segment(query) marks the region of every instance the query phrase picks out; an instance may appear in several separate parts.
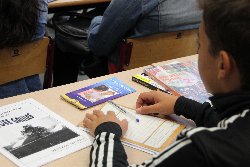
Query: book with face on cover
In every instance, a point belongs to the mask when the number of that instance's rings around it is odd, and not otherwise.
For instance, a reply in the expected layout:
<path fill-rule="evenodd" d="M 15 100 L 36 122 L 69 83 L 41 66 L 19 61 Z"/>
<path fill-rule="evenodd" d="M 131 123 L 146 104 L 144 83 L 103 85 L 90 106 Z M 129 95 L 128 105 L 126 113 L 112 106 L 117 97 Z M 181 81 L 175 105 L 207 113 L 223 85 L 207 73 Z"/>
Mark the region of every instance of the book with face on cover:
<path fill-rule="evenodd" d="M 90 135 L 82 131 L 77 127 L 55 113 L 43 105 L 33 99 L 27 99 L 22 101 L 0 107 L 0 152 L 18 166 L 25 167 L 37 167 L 48 163 L 52 161 L 89 146 L 92 144 L 93 140 Z"/>
<path fill-rule="evenodd" d="M 125 95 L 135 92 L 135 89 L 132 88 L 118 79 L 114 77 L 109 79 L 108 79 L 88 86 L 68 93 L 61 95 L 62 98 L 68 102 L 76 106 L 77 108 L 81 109 L 85 109 L 105 102 Z"/>
<path fill-rule="evenodd" d="M 121 139 L 122 143 L 130 147 L 152 154 L 156 154 L 160 152 L 170 145 L 173 141 L 174 142 L 178 134 L 187 126 L 189 126 L 189 121 L 183 118 L 175 119 L 171 119 L 174 118 L 170 116 L 168 117 L 159 116 L 153 115 L 144 115 L 136 114 L 136 110 L 120 105 L 113 102 L 107 102 L 102 106 L 100 110 L 107 114 L 108 111 L 113 111 L 116 115 L 119 120 L 127 119 L 128 123 L 128 129 L 124 136 Z M 81 123 L 78 125 L 83 126 Z M 82 129 L 86 131 L 88 129 Z"/>
<path fill-rule="evenodd" d="M 204 102 L 208 99 L 210 95 L 207 92 L 200 77 L 198 69 L 198 65 L 196 61 L 188 61 L 186 62 L 177 62 L 168 64 L 158 65 L 145 69 L 144 72 L 151 78 L 163 87 L 171 92 L 172 94 L 177 95 L 185 96 L 186 97 L 195 100 L 199 102 Z"/>

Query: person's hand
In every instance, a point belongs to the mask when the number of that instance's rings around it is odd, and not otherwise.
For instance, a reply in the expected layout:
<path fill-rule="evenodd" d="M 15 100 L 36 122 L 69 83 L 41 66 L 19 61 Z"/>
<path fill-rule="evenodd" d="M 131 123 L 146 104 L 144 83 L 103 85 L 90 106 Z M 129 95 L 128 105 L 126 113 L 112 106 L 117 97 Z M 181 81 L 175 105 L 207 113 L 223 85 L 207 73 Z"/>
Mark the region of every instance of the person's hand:
<path fill-rule="evenodd" d="M 158 91 L 151 91 L 149 92 L 141 93 L 138 98 L 136 104 L 136 112 L 139 114 L 146 114 L 157 113 L 165 115 L 173 114 L 174 112 L 174 106 L 178 97 L 176 96 L 171 95 Z"/>
<path fill-rule="evenodd" d="M 91 95 L 90 94 L 85 92 L 84 94 L 83 92 L 84 97 L 87 99 L 91 99 Z"/>
<path fill-rule="evenodd" d="M 122 137 L 125 134 L 128 128 L 128 123 L 126 119 L 124 119 L 121 121 L 117 118 L 114 112 L 110 111 L 109 110 L 106 116 L 102 111 L 98 110 L 94 110 L 92 115 L 87 113 L 83 121 L 84 126 L 88 128 L 91 132 L 93 135 L 97 126 L 98 127 L 101 124 L 105 122 L 114 122 L 121 126 L 122 132 Z"/>

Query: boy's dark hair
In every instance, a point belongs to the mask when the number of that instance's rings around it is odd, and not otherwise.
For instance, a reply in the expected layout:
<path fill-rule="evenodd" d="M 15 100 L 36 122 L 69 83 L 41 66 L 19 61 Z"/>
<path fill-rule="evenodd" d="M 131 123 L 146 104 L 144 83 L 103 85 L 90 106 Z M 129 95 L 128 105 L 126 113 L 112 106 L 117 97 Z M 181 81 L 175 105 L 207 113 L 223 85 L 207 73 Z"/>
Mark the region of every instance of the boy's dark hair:
<path fill-rule="evenodd" d="M 98 90 L 105 91 L 109 89 L 106 85 L 101 85 L 96 87 L 93 89 Z"/>
<path fill-rule="evenodd" d="M 200 6 L 203 11 L 203 18 L 205 26 L 205 31 L 208 37 L 210 46 L 209 50 L 212 55 L 216 56 L 221 50 L 225 51 L 233 57 L 239 69 L 241 77 L 241 89 L 246 90 L 250 90 L 250 28 L 250 0 L 199 0 Z"/>
<path fill-rule="evenodd" d="M 40 0 L 0 0 L 0 48 L 9 47 L 14 47 L 30 41 L 32 40 L 33 35 L 35 35 L 37 27 L 37 22 L 39 14 L 39 10 Z"/>

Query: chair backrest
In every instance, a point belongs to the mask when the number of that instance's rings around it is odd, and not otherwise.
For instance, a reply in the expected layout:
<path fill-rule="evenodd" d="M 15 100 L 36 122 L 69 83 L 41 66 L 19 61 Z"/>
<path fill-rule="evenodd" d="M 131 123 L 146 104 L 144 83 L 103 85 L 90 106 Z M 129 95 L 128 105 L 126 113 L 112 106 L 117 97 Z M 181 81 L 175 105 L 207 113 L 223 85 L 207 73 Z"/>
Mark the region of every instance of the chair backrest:
<path fill-rule="evenodd" d="M 46 69 L 47 50 L 49 42 L 49 38 L 47 37 L 42 38 L 42 39 L 25 44 L 24 45 L 12 48 L 5 48 L 0 50 L 0 85 L 6 83 L 29 76 L 37 74 L 43 73 L 47 70 Z"/>
<path fill-rule="evenodd" d="M 162 61 L 186 56 L 193 55 L 197 53 L 197 29 L 191 29 L 193 30 L 188 30 L 175 32 L 163 33 L 151 35 L 146 37 L 130 39 L 127 39 L 127 42 L 132 44 L 132 48 L 131 55 L 129 62 L 127 65 L 122 66 L 125 70 L 139 67 Z"/>

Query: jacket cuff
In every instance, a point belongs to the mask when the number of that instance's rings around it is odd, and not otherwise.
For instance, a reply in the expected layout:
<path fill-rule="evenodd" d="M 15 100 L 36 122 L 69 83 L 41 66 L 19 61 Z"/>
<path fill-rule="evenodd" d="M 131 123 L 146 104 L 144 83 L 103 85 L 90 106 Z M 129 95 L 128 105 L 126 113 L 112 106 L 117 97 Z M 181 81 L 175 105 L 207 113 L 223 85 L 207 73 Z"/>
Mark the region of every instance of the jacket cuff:
<path fill-rule="evenodd" d="M 101 133 L 104 132 L 112 133 L 116 135 L 119 139 L 122 135 L 122 130 L 121 128 L 117 123 L 113 122 L 105 122 L 101 124 L 96 128 L 95 132 L 95 136 L 96 136 Z"/>
<path fill-rule="evenodd" d="M 176 101 L 175 105 L 174 106 L 174 113 L 177 115 L 186 115 L 186 111 L 190 111 L 192 107 L 192 105 L 194 105 L 192 100 L 189 99 L 184 97 L 185 96 L 180 96 Z"/>

